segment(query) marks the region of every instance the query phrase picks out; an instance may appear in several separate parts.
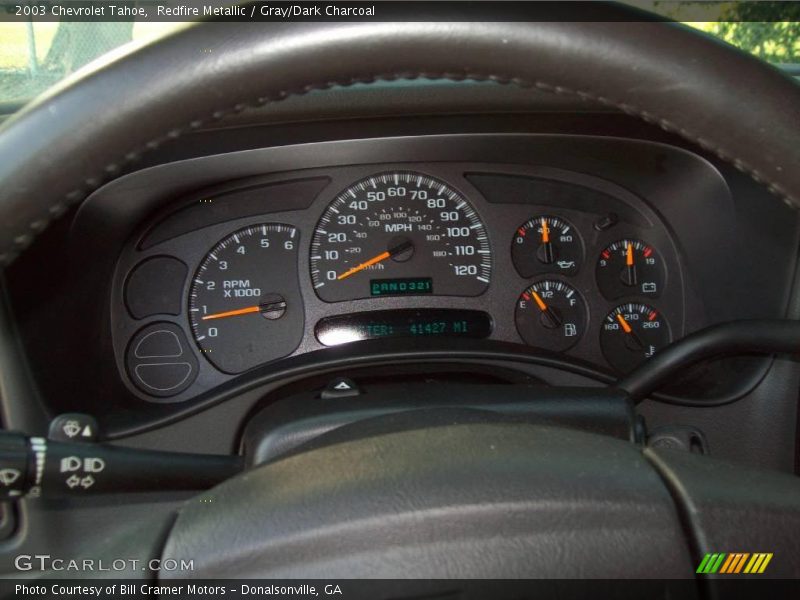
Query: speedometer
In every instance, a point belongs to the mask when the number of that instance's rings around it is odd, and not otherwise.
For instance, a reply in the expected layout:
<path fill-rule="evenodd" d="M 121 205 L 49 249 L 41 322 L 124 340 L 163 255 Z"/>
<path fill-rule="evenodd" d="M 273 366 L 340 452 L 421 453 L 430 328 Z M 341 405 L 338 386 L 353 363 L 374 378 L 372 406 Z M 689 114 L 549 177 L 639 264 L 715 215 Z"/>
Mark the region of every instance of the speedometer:
<path fill-rule="evenodd" d="M 310 267 L 314 287 L 320 299 L 329 302 L 384 296 L 419 295 L 478 296 L 486 290 L 490 282 L 492 262 L 489 241 L 484 225 L 470 203 L 458 192 L 441 180 L 415 172 L 391 172 L 371 176 L 349 187 L 331 202 L 320 219 L 312 239 Z"/>

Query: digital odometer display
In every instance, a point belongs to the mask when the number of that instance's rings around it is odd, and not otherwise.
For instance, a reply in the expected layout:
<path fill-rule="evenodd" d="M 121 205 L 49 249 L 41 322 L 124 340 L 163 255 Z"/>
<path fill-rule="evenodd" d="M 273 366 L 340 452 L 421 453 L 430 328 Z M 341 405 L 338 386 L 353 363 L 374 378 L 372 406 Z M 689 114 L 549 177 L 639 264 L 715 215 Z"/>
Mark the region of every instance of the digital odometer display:
<path fill-rule="evenodd" d="M 332 302 L 380 296 L 425 293 L 453 296 L 478 296 L 486 290 L 490 282 L 492 263 L 489 241 L 484 225 L 470 203 L 449 185 L 437 179 L 414 172 L 392 172 L 372 176 L 352 185 L 331 202 L 319 220 L 311 245 L 310 269 L 315 291 L 322 300 Z M 374 283 L 381 280 L 416 282 L 430 282 L 426 289 L 409 290 L 394 286 L 396 293 L 391 293 L 391 285 L 379 286 L 377 294 Z"/>
<path fill-rule="evenodd" d="M 448 309 L 428 309 L 420 310 L 409 309 L 378 311 L 333 316 L 321 319 L 316 325 L 315 334 L 320 343 L 327 346 L 333 346 L 363 340 L 387 338 L 431 337 L 452 337 L 485 338 L 490 335 L 492 327 L 489 315 L 483 311 Z"/>

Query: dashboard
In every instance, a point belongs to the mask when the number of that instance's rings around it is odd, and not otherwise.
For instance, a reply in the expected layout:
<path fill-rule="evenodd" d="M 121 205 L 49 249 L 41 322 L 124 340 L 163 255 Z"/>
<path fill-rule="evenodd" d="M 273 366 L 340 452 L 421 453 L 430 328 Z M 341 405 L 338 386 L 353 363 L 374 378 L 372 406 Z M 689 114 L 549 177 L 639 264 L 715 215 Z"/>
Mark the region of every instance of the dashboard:
<path fill-rule="evenodd" d="M 127 390 L 143 402 L 183 402 L 288 358 L 368 340 L 439 340 L 456 345 L 472 340 L 507 343 L 589 368 L 609 379 L 630 371 L 671 341 L 724 316 L 731 304 L 725 288 L 700 285 L 721 265 L 736 263 L 736 251 L 716 245 L 735 218 L 729 190 L 719 171 L 695 155 L 660 143 L 584 136 L 460 135 L 331 142 L 260 150 L 173 163 L 134 173 L 95 194 L 81 212 L 99 215 L 110 202 L 157 199 L 161 207 L 151 212 L 126 241 L 114 268 L 109 307 L 115 364 Z M 615 172 L 597 166 L 607 155 L 627 158 Z M 77 224 L 91 221 L 79 212 Z M 697 228 L 697 220 L 715 225 Z"/>
<path fill-rule="evenodd" d="M 269 181 L 234 183 L 227 190 L 208 193 L 156 225 L 120 262 L 113 312 L 123 372 L 138 394 L 155 399 L 188 397 L 255 367 L 296 354 L 368 339 L 432 337 L 493 339 L 522 344 L 579 358 L 619 373 L 628 372 L 683 332 L 686 300 L 677 249 L 662 221 L 645 203 L 611 184 L 572 172 L 543 174 L 514 164 L 412 163 L 370 164 L 281 174 Z M 235 218 L 197 228 L 187 224 L 217 219 L 219 212 Z M 302 207 L 274 210 L 292 200 Z M 260 213 L 244 216 L 244 204 Z M 175 236 L 182 226 L 193 230 Z"/>
<path fill-rule="evenodd" d="M 746 178 L 691 148 L 615 125 L 616 134 L 515 133 L 526 121 L 496 117 L 449 123 L 412 119 L 383 125 L 360 123 L 364 138 L 344 139 L 342 124 L 322 140 L 323 125 L 263 129 L 254 125 L 205 131 L 152 157 L 150 163 L 99 188 L 69 217 L 47 232 L 8 274 L 21 333 L 37 381 L 53 413 L 91 412 L 109 438 L 120 439 L 137 433 L 170 436 L 147 442 L 171 448 L 202 439 L 219 451 L 236 440 L 236 425 L 255 404 L 291 391 L 293 385 L 324 387 L 335 374 L 363 382 L 445 380 L 585 387 L 610 384 L 668 344 L 714 322 L 786 315 L 795 263 L 784 251 L 798 242 L 796 217 Z M 711 360 L 687 371 L 642 408 L 653 423 L 698 422 L 700 411 L 676 417 L 685 407 L 730 405 L 737 415 L 718 421 L 719 408 L 702 423 L 717 445 L 755 433 L 746 398 L 765 378 L 774 364 L 768 356 Z M 742 433 L 729 436 L 732 422 Z"/>
<path fill-rule="evenodd" d="M 222 188 L 197 190 L 176 210 L 154 219 L 142 236 L 124 250 L 116 271 L 111 306 L 115 352 L 120 373 L 132 392 L 146 401 L 185 401 L 251 369 L 299 354 L 370 339 L 421 338 L 473 338 L 515 343 L 585 362 L 613 374 L 627 373 L 685 331 L 688 323 L 703 324 L 702 304 L 688 293 L 681 255 L 667 224 L 647 201 L 616 183 L 579 172 L 513 163 L 442 161 L 411 161 L 346 165 L 298 170 L 226 183 Z M 632 143 L 641 151 L 666 152 L 655 145 Z"/>

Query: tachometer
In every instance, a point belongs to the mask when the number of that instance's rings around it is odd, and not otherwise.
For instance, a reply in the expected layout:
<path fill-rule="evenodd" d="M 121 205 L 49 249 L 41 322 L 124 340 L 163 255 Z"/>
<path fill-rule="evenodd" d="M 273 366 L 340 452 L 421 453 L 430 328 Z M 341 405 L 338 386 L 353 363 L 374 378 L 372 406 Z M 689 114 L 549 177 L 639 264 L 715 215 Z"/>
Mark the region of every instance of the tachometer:
<path fill-rule="evenodd" d="M 299 343 L 303 333 L 304 315 L 299 289 L 297 267 L 298 234 L 294 227 L 280 224 L 260 224 L 236 231 L 219 242 L 208 252 L 195 273 L 190 292 L 189 309 L 191 327 L 197 343 L 204 356 L 219 369 L 227 373 L 237 373 L 291 353 Z"/>
<path fill-rule="evenodd" d="M 390 172 L 369 177 L 349 187 L 332 201 L 320 219 L 312 240 L 310 266 L 314 289 L 322 300 L 329 302 L 384 296 L 433 294 L 437 295 L 478 296 L 486 290 L 490 282 L 492 263 L 489 241 L 484 225 L 470 203 L 458 192 L 440 180 L 415 172 Z"/>

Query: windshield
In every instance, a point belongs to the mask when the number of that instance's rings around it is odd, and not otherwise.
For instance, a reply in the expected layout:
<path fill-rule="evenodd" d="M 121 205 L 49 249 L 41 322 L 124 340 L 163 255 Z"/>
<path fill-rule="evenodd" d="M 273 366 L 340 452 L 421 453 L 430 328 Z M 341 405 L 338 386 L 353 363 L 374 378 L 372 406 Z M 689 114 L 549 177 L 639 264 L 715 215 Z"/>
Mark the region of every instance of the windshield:
<path fill-rule="evenodd" d="M 84 65 L 131 41 L 145 41 L 166 34 L 183 23 L 135 22 L 28 22 L 24 23 L 14 22 L 0 22 L 0 103 L 7 104 L 22 103 L 34 97 Z"/>
<path fill-rule="evenodd" d="M 0 21 L 0 104 L 8 106 L 8 112 L 34 97 L 84 65 L 120 46 L 132 41 L 143 41 L 166 34 L 184 24 L 179 22 L 131 21 L 123 22 L 46 22 L 32 15 L 28 21 L 18 22 Z M 629 3 L 687 23 L 757 56 L 762 59 L 782 66 L 793 74 L 800 75 L 800 4 L 779 2 L 715 2 L 661 1 L 643 2 L 633 0 Z"/>

